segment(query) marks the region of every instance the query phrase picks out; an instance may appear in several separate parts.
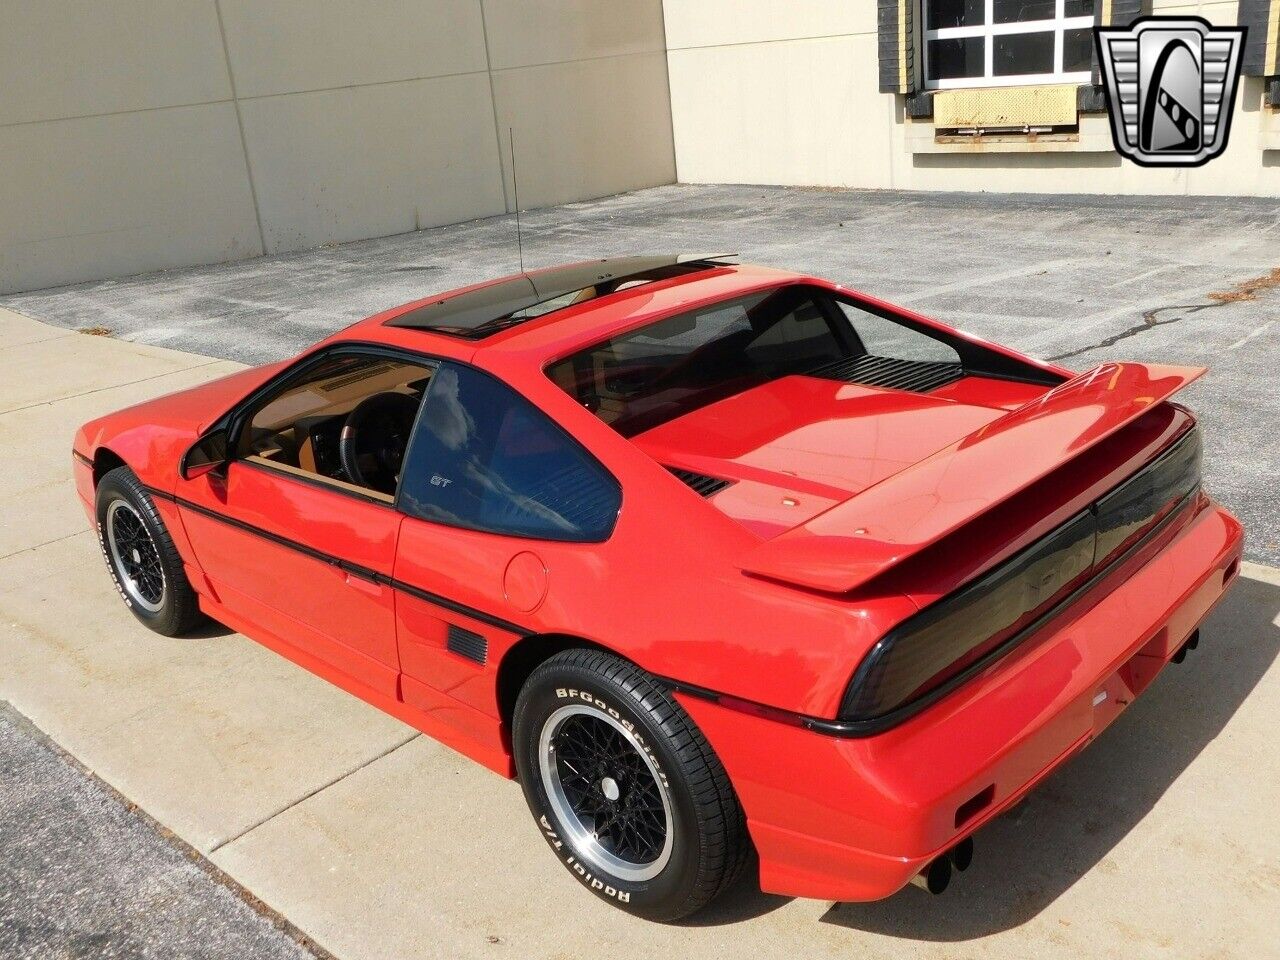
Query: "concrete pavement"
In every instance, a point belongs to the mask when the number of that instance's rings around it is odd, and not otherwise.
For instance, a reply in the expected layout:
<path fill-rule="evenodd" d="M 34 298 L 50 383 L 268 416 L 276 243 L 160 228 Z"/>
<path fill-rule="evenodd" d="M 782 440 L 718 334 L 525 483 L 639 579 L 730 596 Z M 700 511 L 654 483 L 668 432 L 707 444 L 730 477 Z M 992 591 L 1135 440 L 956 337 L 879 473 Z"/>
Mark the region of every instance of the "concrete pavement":
<path fill-rule="evenodd" d="M 70 485 L 69 443 L 76 424 L 94 415 L 235 369 L 234 364 L 145 345 L 60 331 L 0 310 L 0 365 L 5 375 L 0 443 L 8 468 L 0 477 L 7 542 L 0 558 L 0 694 L 73 755 L 324 947 L 345 960 L 438 957 L 682 956 L 825 957 L 1264 957 L 1280 942 L 1280 830 L 1274 812 L 1280 745 L 1272 733 L 1280 704 L 1280 574 L 1251 564 L 1184 667 L 1173 667 L 1095 744 L 1015 811 L 979 833 L 974 868 L 939 899 L 911 889 L 881 904 L 845 905 L 767 897 L 747 885 L 683 927 L 638 922 L 587 896 L 548 854 L 515 787 L 236 634 L 216 629 L 178 641 L 159 637 L 138 625 L 117 601 Z"/>

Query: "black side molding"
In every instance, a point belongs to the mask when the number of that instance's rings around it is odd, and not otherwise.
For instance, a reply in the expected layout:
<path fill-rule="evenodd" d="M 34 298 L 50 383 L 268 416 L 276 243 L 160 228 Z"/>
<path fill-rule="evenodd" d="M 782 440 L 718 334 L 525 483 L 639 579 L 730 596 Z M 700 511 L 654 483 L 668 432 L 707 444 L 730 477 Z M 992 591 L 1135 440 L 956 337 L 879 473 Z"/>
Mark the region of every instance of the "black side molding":
<path fill-rule="evenodd" d="M 353 576 L 394 589 L 405 594 L 521 637 L 527 636 L 534 632 L 521 625 L 422 589 L 374 570 L 333 555 L 328 554 L 256 526 L 224 515 L 201 505 L 156 488 L 145 486 L 147 493 L 154 498 L 165 500 L 204 516 L 326 564 L 336 567 Z"/>

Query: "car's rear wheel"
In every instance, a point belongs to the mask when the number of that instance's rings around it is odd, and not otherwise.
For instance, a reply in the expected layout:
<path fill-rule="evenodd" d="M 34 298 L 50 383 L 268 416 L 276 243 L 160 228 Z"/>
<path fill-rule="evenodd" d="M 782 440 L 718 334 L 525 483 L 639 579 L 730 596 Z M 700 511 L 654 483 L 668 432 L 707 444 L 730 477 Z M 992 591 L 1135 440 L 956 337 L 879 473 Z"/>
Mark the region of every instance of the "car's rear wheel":
<path fill-rule="evenodd" d="M 622 659 L 598 650 L 577 649 L 559 653 L 538 667 L 527 680 L 517 700 L 513 721 L 513 747 L 524 794 L 545 839 L 568 869 L 595 894 L 633 913 L 654 920 L 675 920 L 702 908 L 734 881 L 750 851 L 742 811 L 722 765 L 688 715 L 648 674 Z"/>
<path fill-rule="evenodd" d="M 166 636 L 176 636 L 196 626 L 203 619 L 196 595 L 185 575 L 181 559 L 163 523 L 144 487 L 129 467 L 118 467 L 105 474 L 98 483 L 96 494 L 96 511 L 99 542 L 111 576 L 124 602 L 139 620 L 151 629 Z"/>

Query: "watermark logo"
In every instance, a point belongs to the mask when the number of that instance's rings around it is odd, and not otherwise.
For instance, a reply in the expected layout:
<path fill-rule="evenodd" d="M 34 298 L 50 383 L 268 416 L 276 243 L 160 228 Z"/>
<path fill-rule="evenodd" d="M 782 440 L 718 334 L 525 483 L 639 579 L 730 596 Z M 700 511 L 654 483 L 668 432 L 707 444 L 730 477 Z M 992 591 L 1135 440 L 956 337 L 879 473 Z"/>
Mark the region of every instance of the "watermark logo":
<path fill-rule="evenodd" d="M 1114 144 L 1119 153 L 1144 166 L 1199 166 L 1220 155 L 1227 143 L 1246 31 L 1240 27 L 1215 27 L 1198 17 L 1143 17 L 1127 28 L 1095 28 L 1095 35 L 1109 101 Z"/>

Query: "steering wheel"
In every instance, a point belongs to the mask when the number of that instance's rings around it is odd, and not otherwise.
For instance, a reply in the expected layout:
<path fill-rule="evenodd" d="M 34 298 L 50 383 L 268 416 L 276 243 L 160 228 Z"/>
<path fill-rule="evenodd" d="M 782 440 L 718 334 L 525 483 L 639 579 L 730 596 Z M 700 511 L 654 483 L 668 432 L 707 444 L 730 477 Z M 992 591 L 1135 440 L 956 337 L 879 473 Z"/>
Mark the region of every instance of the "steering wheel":
<path fill-rule="evenodd" d="M 384 392 L 367 397 L 348 414 L 340 434 L 339 451 L 342 467 L 351 482 L 383 493 L 394 494 L 419 402 L 419 398 L 399 392 Z"/>

